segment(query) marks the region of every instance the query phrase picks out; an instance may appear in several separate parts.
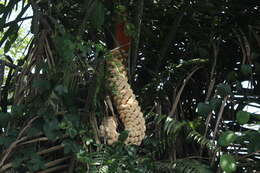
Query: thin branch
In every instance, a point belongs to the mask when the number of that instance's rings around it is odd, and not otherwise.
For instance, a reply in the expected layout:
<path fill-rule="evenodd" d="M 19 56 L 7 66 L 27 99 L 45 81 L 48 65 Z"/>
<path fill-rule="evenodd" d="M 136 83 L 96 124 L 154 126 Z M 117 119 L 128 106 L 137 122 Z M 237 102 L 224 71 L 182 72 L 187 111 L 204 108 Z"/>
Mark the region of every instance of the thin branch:
<path fill-rule="evenodd" d="M 35 119 L 39 118 L 39 116 L 36 116 L 30 120 L 27 124 L 20 132 L 17 138 L 17 139 L 21 138 L 21 137 L 25 131 L 26 130 L 30 127 L 34 120 L 37 120 Z"/>
<path fill-rule="evenodd" d="M 56 151 L 64 148 L 64 146 L 62 145 L 58 145 L 51 147 L 41 151 L 37 152 L 38 155 L 42 155 L 50 153 L 54 151 Z"/>
<path fill-rule="evenodd" d="M 260 150 L 257 150 L 257 151 L 247 154 L 239 158 L 240 159 L 244 159 L 255 154 L 260 153 Z"/>
<path fill-rule="evenodd" d="M 6 170 L 12 167 L 12 163 L 10 163 L 3 165 L 0 169 L 0 173 L 4 173 L 5 171 Z"/>
<path fill-rule="evenodd" d="M 2 167 L 5 161 L 8 157 L 14 148 L 16 148 L 17 144 L 29 138 L 30 137 L 22 137 L 22 136 L 26 129 L 28 129 L 33 121 L 37 119 L 40 116 L 35 116 L 37 117 L 32 118 L 27 124 L 21 131 L 18 135 L 17 140 L 16 138 L 16 142 L 15 140 L 6 151 L 0 163 L 0 167 Z"/>
<path fill-rule="evenodd" d="M 180 99 L 181 93 L 182 95 L 183 90 L 186 85 L 186 84 L 193 75 L 199 68 L 200 70 L 200 67 L 197 67 L 193 69 L 192 72 L 190 72 L 188 76 L 183 80 L 183 83 L 180 89 L 177 94 L 176 98 L 173 105 L 172 104 L 172 108 L 169 114 L 169 115 L 171 118 L 174 114 L 176 110 L 178 103 Z"/>
<path fill-rule="evenodd" d="M 4 24 L 3 28 L 8 27 L 12 25 L 25 20 L 32 19 L 33 16 L 26 16 L 28 17 L 19 18 L 12 21 L 8 22 Z"/>
<path fill-rule="evenodd" d="M 227 100 L 228 96 L 227 96 L 223 99 L 222 104 L 219 111 L 218 115 L 217 120 L 213 134 L 213 139 L 215 139 L 219 124 L 222 117 L 225 105 L 225 104 Z"/>
<path fill-rule="evenodd" d="M 215 73 L 216 73 L 215 71 L 217 62 L 219 47 L 219 42 L 216 41 L 212 43 L 213 49 L 214 60 L 212 66 L 210 76 L 210 82 L 207 93 L 205 100 L 206 101 L 208 101 L 210 96 L 212 93 L 215 83 Z"/>
<path fill-rule="evenodd" d="M 206 103 L 209 99 L 213 91 L 216 80 L 215 76 L 216 74 L 216 67 L 218 55 L 219 49 L 219 43 L 221 43 L 213 40 L 212 44 L 213 48 L 213 52 L 214 58 L 213 64 L 211 69 L 210 78 L 210 82 L 207 93 L 205 100 Z M 204 137 L 206 137 L 208 131 L 209 125 L 210 122 L 213 114 L 212 115 L 212 111 L 208 116 L 205 123 L 206 128 L 205 130 Z M 202 150 L 201 149 L 200 154 L 202 154 Z"/>
<path fill-rule="evenodd" d="M 46 137 L 42 137 L 34 139 L 18 144 L 18 146 L 26 145 L 27 144 L 39 142 L 43 141 L 47 141 L 50 140 Z"/>
<path fill-rule="evenodd" d="M 55 146 L 41 151 L 37 152 L 38 155 L 48 154 L 48 153 L 59 150 L 60 149 L 64 147 L 61 145 L 57 145 L 59 146 Z M 44 166 L 48 167 L 56 165 L 53 163 L 57 163 L 56 164 L 68 159 L 69 158 L 71 157 L 63 157 L 65 158 L 58 159 L 54 161 L 49 162 Z M 12 167 L 12 163 L 8 163 L 2 166 L 0 166 L 0 173 L 1 173 L 8 169 Z"/>
<path fill-rule="evenodd" d="M 0 163 L 0 167 L 1 169 L 3 165 L 6 160 L 12 151 L 17 145 L 19 143 L 27 139 L 28 139 L 28 137 L 24 137 L 20 139 L 13 142 L 10 146 L 6 151 Z"/>
<path fill-rule="evenodd" d="M 208 157 L 194 156 L 190 156 L 183 159 L 197 159 L 210 160 L 212 158 Z"/>
<path fill-rule="evenodd" d="M 72 157 L 68 156 L 66 157 L 60 158 L 49 162 L 45 164 L 46 169 L 47 168 L 52 167 L 61 163 L 65 161 L 66 160 L 70 159 Z"/>
<path fill-rule="evenodd" d="M 1 65 L 3 62 L 4 65 L 9 67 L 10 68 L 15 69 L 22 70 L 22 68 L 18 66 L 8 62 L 0 59 L 0 61 Z"/>

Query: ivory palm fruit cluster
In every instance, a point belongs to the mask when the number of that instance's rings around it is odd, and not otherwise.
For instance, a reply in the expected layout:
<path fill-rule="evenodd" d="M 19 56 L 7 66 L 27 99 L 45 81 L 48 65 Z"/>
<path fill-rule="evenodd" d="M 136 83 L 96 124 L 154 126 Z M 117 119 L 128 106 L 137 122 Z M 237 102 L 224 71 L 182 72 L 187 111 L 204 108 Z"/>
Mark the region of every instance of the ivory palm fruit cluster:
<path fill-rule="evenodd" d="M 128 137 L 125 142 L 127 144 L 131 144 L 140 145 L 145 135 L 145 130 L 146 130 L 144 118 L 137 100 L 128 82 L 127 73 L 125 68 L 123 64 L 123 59 L 125 56 L 123 52 L 118 49 L 113 49 L 111 52 L 111 57 L 107 61 L 108 78 L 107 80 L 110 87 L 112 91 L 112 96 L 114 104 L 119 114 L 119 116 L 124 125 L 125 128 L 128 132 Z M 119 133 L 116 131 L 117 125 L 116 121 L 112 117 L 108 117 L 104 119 L 104 120 L 100 128 L 101 134 L 107 138 L 108 144 L 111 144 L 118 140 Z"/>

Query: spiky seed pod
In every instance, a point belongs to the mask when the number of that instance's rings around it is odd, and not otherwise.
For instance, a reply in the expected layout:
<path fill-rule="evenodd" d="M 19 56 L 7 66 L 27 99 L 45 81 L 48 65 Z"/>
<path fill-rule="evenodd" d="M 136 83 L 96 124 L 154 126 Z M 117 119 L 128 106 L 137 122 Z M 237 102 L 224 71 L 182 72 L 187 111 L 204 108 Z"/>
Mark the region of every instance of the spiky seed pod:
<path fill-rule="evenodd" d="M 127 73 L 125 68 L 123 64 L 123 59 L 125 56 L 123 52 L 117 49 L 113 49 L 111 52 L 112 57 L 107 60 L 108 80 L 107 78 L 108 83 L 112 90 L 112 96 L 114 104 L 117 110 L 120 115 L 119 116 L 124 125 L 125 129 L 129 132 L 128 137 L 125 142 L 127 144 L 131 144 L 140 145 L 145 135 L 145 131 L 146 129 L 145 125 L 145 121 L 143 117 L 143 114 L 134 94 L 128 82 Z M 108 144 L 112 144 L 114 142 L 118 140 L 119 133 L 116 131 L 117 125 L 115 121 L 112 117 L 107 117 L 103 122 L 100 128 L 101 131 L 101 135 L 105 136 L 108 140 Z"/>

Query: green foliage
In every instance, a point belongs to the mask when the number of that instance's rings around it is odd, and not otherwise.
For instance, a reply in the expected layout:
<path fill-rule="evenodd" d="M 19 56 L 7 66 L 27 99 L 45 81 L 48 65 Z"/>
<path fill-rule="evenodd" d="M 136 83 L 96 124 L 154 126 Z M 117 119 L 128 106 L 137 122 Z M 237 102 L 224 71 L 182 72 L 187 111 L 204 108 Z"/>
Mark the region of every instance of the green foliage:
<path fill-rule="evenodd" d="M 114 172 L 121 173 L 125 172 L 132 173 L 132 172 L 137 173 L 148 172 L 151 167 L 149 163 L 150 159 L 145 157 L 143 158 L 139 156 L 138 155 L 138 148 L 135 146 L 127 146 L 122 143 L 124 142 L 119 142 L 114 144 L 114 145 L 110 147 L 106 146 L 103 146 L 101 151 L 93 153 L 88 153 L 82 150 L 78 153 L 77 154 L 77 158 L 82 162 L 89 165 L 89 172 L 111 173 L 116 173 Z"/>
<path fill-rule="evenodd" d="M 45 168 L 43 159 L 38 155 L 35 152 L 32 148 L 25 148 L 20 152 L 18 152 L 16 157 L 14 159 L 12 163 L 13 167 L 18 170 L 22 170 L 24 169 L 30 171 L 37 171 L 42 169 Z M 25 165 L 21 164 L 24 163 L 25 163 Z"/>
<path fill-rule="evenodd" d="M 58 135 L 59 137 L 59 133 L 58 120 L 56 119 L 52 119 L 50 120 L 46 120 L 46 121 L 43 126 L 43 128 L 44 134 L 49 138 L 47 139 L 53 140 L 57 139 Z"/>
<path fill-rule="evenodd" d="M 198 108 L 198 114 L 204 116 L 210 115 L 209 114 L 212 110 L 209 104 L 202 103 L 198 103 L 197 110 Z"/>
<path fill-rule="evenodd" d="M 180 173 L 202 173 L 200 172 L 207 173 L 213 173 L 212 169 L 206 164 L 200 161 L 199 161 L 192 159 L 180 159 L 175 162 L 168 162 L 170 163 L 165 162 L 161 162 L 157 163 L 156 169 L 161 172 L 170 172 L 168 173 L 175 171 L 173 172 Z"/>
<path fill-rule="evenodd" d="M 6 41 L 2 43 L 5 45 L 1 47 L 0 48 L 0 58 L 4 60 L 4 56 L 2 55 L 6 54 L 10 56 L 13 60 L 17 60 L 24 57 L 24 53 L 26 52 L 26 48 L 28 45 L 30 41 L 30 37 L 32 36 L 26 34 L 24 29 L 22 28 L 16 28 L 15 30 L 19 29 L 18 31 L 13 33 L 9 33 Z M 0 32 L 0 40 L 1 38 L 4 39 L 5 37 L 5 35 L 3 35 L 3 32 Z M 16 27 L 18 26 L 13 26 Z"/>
<path fill-rule="evenodd" d="M 259 140 L 260 138 L 260 133 L 257 131 L 250 131 L 252 130 L 244 132 L 241 136 L 239 136 L 236 140 L 237 142 L 242 144 L 246 145 L 247 149 L 248 147 L 248 152 L 251 153 L 259 150 L 260 148 Z M 246 142 L 247 141 L 249 142 Z"/>
<path fill-rule="evenodd" d="M 183 121 L 184 122 L 176 121 L 175 119 L 168 117 L 167 117 L 164 122 L 164 131 L 166 135 L 174 137 L 178 137 L 177 136 L 181 129 L 182 129 L 187 126 L 187 123 Z"/>
<path fill-rule="evenodd" d="M 215 152 L 219 151 L 219 148 L 216 147 L 212 140 L 210 140 L 205 137 L 199 133 L 193 130 L 194 131 L 190 131 L 187 138 L 189 139 L 193 139 L 193 141 L 194 141 L 200 145 L 202 146 L 200 147 L 205 147 L 210 151 Z"/>
<path fill-rule="evenodd" d="M 229 95 L 232 95 L 232 91 L 230 86 L 226 84 L 219 84 L 215 87 L 217 87 L 217 94 L 221 96 L 221 97 L 225 97 Z"/>
<path fill-rule="evenodd" d="M 236 114 L 236 119 L 239 123 L 240 124 L 245 124 L 249 121 L 250 117 L 250 114 L 248 112 L 242 111 L 238 111 Z"/>
<path fill-rule="evenodd" d="M 223 170 L 224 171 L 228 173 L 235 172 L 236 170 L 236 163 L 233 157 L 233 156 L 225 154 L 226 155 L 222 155 L 220 158 L 220 165 Z"/>
<path fill-rule="evenodd" d="M 74 55 L 74 53 L 75 45 L 71 39 L 71 36 L 67 34 L 65 34 L 61 36 L 56 36 L 56 38 L 54 38 L 59 56 L 63 58 L 64 62 L 69 63 L 73 59 Z"/>
<path fill-rule="evenodd" d="M 72 172 L 112 172 L 143 172 L 147 173 L 186 172 L 258 172 L 259 159 L 256 153 L 260 148 L 260 134 L 256 127 L 259 123 L 259 115 L 251 113 L 258 111 L 259 96 L 259 54 L 259 5 L 248 1 L 232 1 L 196 0 L 174 1 L 164 0 L 131 2 L 127 1 L 78 1 L 74 0 L 60 1 L 42 1 L 11 0 L 0 2 L 0 74 L 0 165 L 0 171 L 7 172 L 10 166 L 18 172 L 35 172 L 70 165 L 76 169 Z M 129 55 L 122 63 L 127 66 L 129 81 L 145 115 L 147 129 L 145 138 L 141 146 L 125 146 L 123 142 L 128 134 L 123 129 L 122 121 L 118 121 L 118 130 L 122 131 L 119 141 L 111 146 L 103 145 L 103 139 L 99 135 L 99 126 L 105 116 L 119 113 L 110 102 L 109 94 L 117 94 L 113 86 L 106 86 L 106 60 L 113 57 L 108 54 L 115 44 L 115 23 L 125 23 L 125 33 L 132 38 Z M 32 14 L 31 28 L 24 29 L 23 24 L 29 19 Z M 28 32 L 34 33 L 33 38 L 27 37 Z M 50 168 L 46 163 L 57 164 Z M 249 83 L 248 87 L 244 86 L 244 80 Z M 61 163 L 55 161 L 68 158 Z M 69 172 L 63 169 L 56 172 Z"/>
<path fill-rule="evenodd" d="M 176 172 L 185 173 L 199 173 L 203 172 L 208 173 L 213 173 L 212 169 L 208 165 L 195 160 L 178 160 L 176 163 Z"/>
<path fill-rule="evenodd" d="M 227 146 L 231 144 L 235 141 L 236 137 L 235 133 L 232 131 L 227 131 L 223 132 L 220 136 L 218 140 L 218 144 L 222 146 Z"/>

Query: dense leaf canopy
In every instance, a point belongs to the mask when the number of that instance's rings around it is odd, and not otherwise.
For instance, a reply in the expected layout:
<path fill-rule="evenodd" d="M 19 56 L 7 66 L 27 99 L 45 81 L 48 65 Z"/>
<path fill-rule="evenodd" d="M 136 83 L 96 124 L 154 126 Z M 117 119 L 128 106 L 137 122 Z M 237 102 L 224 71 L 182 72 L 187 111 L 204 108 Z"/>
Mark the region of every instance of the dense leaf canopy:
<path fill-rule="evenodd" d="M 227 172 L 247 172 L 260 171 L 260 110 L 260 2 L 245 0 L 140 0 L 136 1 L 104 0 L 0 0 L 0 7 L 0 111 L 0 172 L 39 172 L 44 170 L 48 172 L 102 172 L 106 173 L 137 172 L 144 173 L 169 172 L 200 173 Z M 124 123 L 120 119 L 112 96 L 118 94 L 107 84 L 108 72 L 107 58 L 111 58 L 110 52 L 114 47 L 129 46 L 128 56 L 124 61 L 127 70 L 129 82 L 139 103 L 145 119 L 146 135 L 140 146 L 123 144 L 129 134 L 124 130 Z M 100 134 L 100 126 L 104 118 L 112 115 L 117 120 L 118 128 L 120 132 L 119 141 L 110 146 Z M 129 45 L 122 45 L 120 38 L 125 34 L 131 40 Z M 118 25 L 123 26 L 123 35 L 118 35 Z M 29 21 L 32 27 L 23 24 Z"/>

